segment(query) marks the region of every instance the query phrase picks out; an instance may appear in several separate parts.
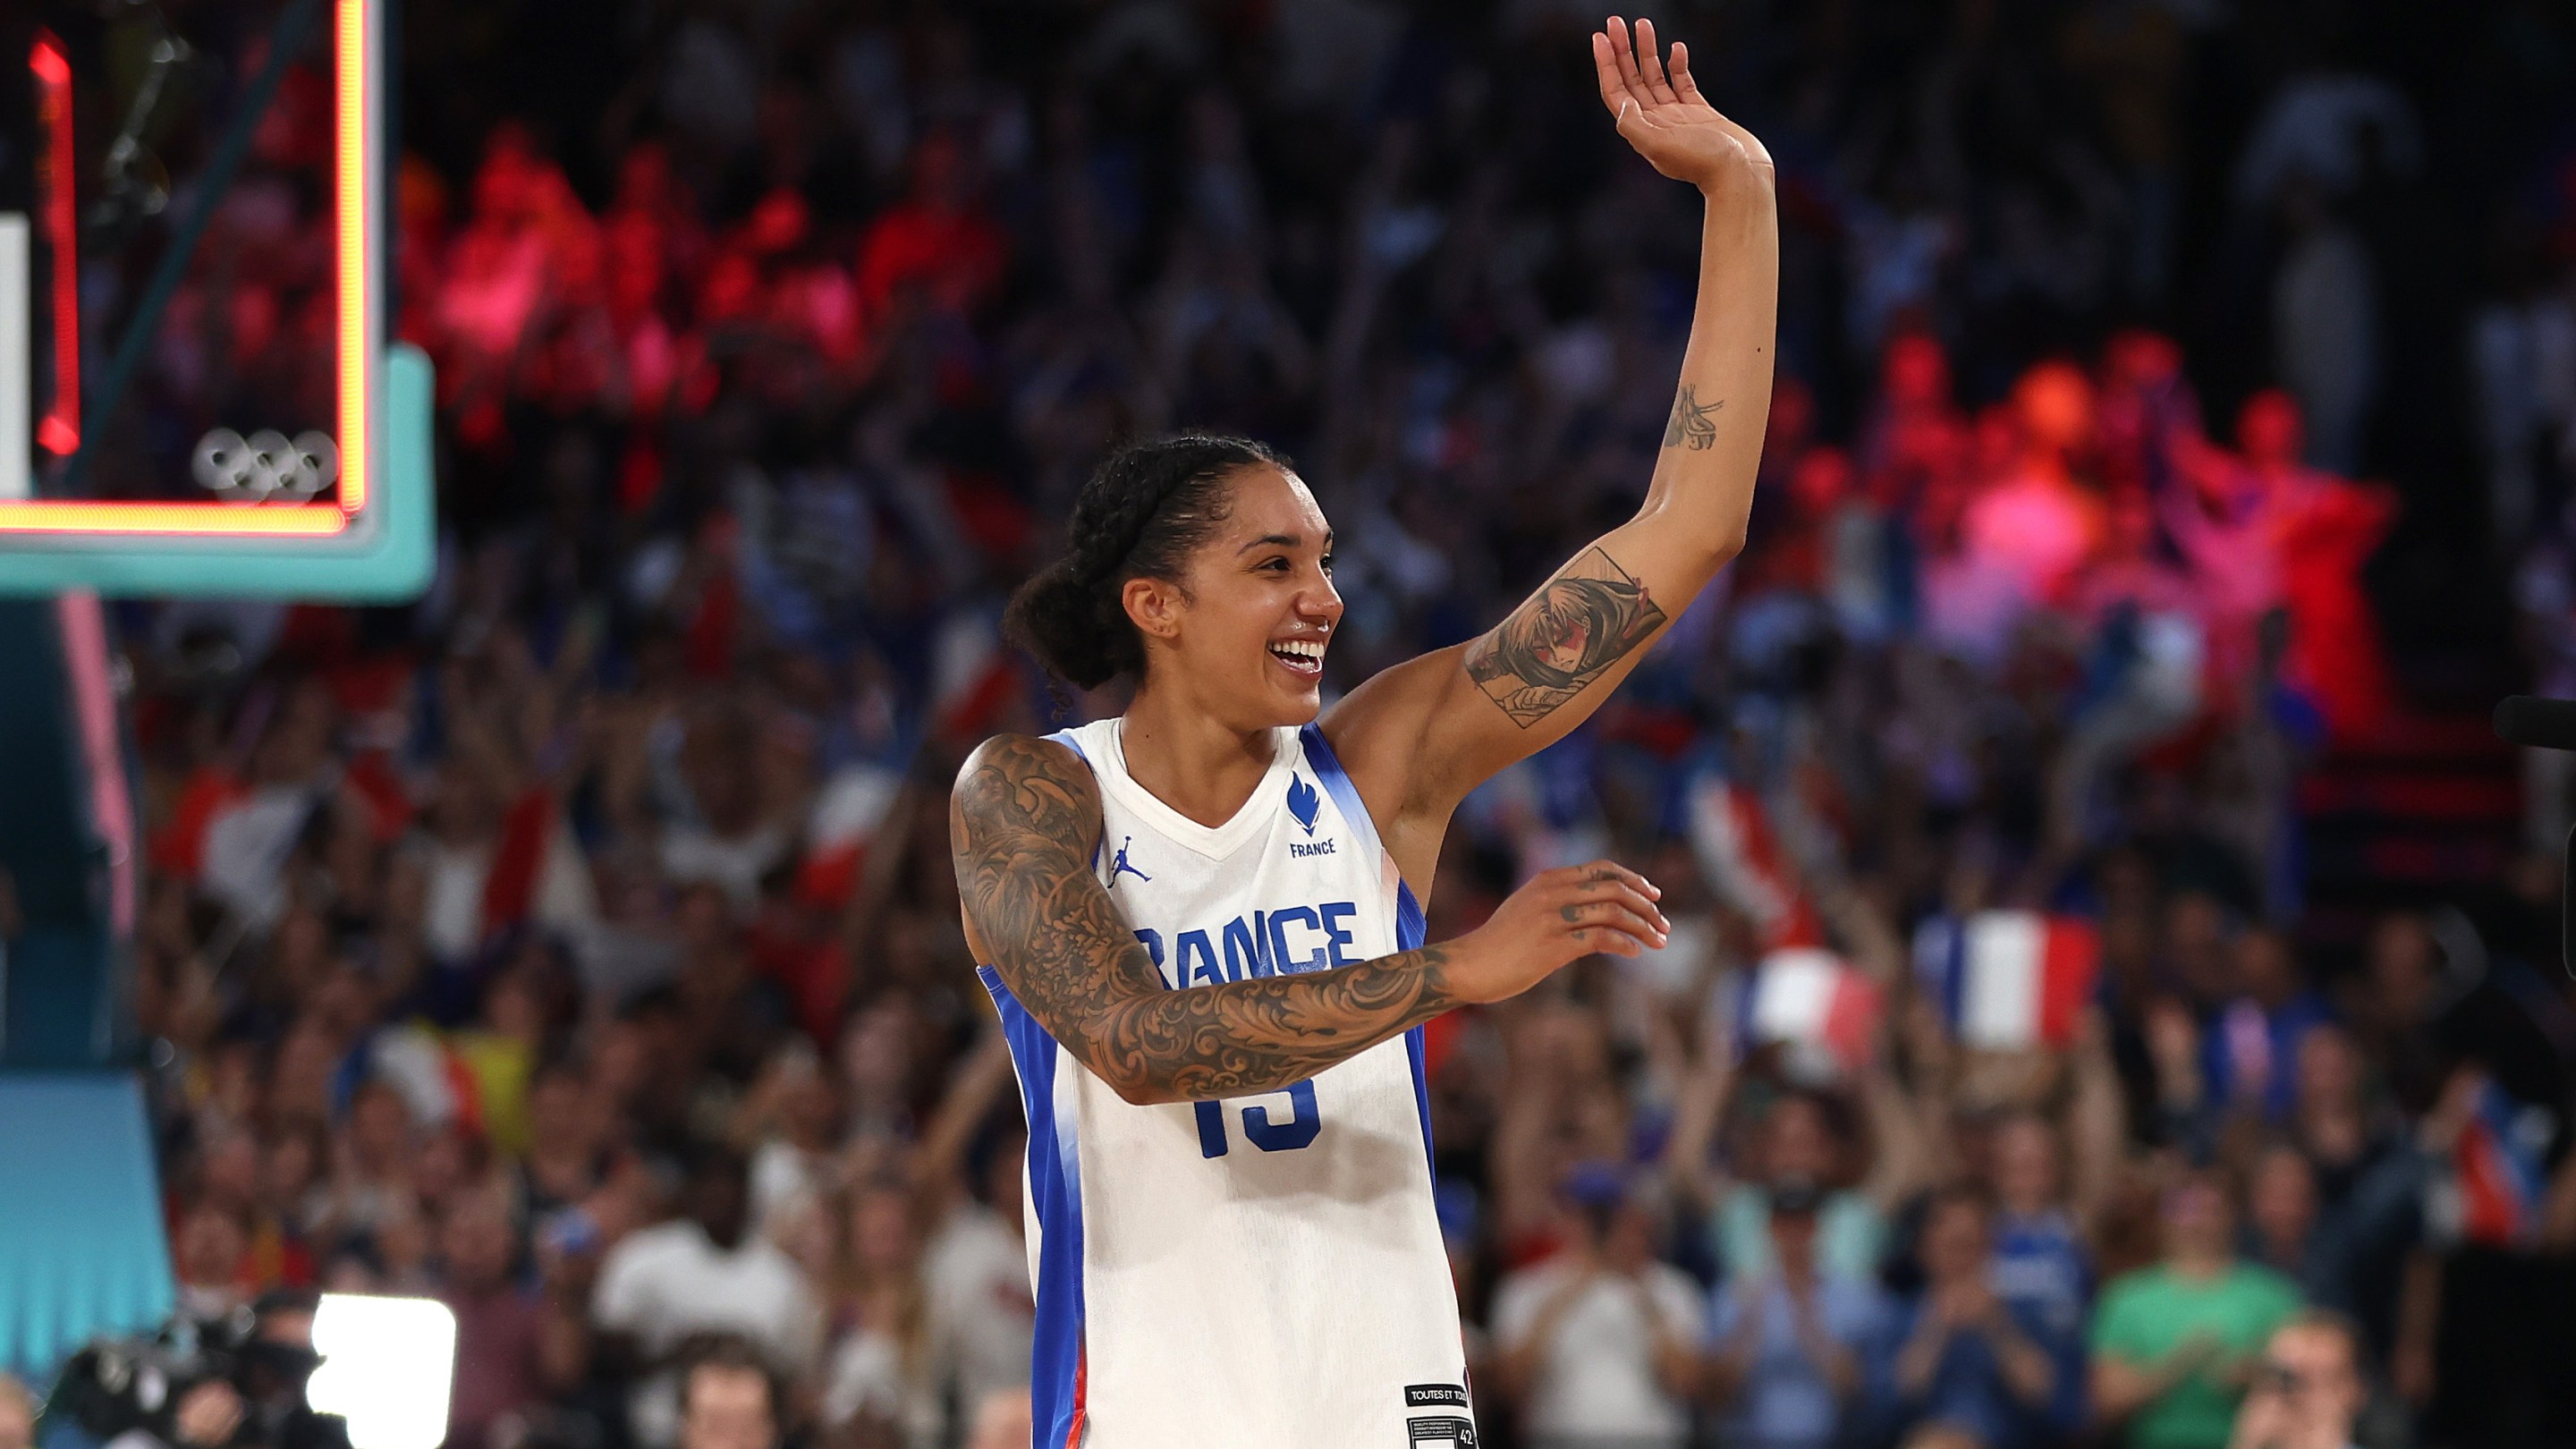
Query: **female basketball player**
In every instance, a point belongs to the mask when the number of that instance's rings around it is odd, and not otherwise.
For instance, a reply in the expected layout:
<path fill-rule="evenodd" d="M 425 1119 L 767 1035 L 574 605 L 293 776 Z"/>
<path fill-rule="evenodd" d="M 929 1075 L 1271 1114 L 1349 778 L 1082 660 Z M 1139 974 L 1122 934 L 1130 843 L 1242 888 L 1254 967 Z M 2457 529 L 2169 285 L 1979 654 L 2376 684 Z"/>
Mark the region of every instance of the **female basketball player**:
<path fill-rule="evenodd" d="M 1664 175 L 1700 186 L 1706 210 L 1697 308 L 1659 461 L 1637 516 L 1591 544 L 1483 638 L 1381 672 L 1318 721 L 1321 661 L 1343 614 L 1330 574 L 1332 533 L 1303 482 L 1264 447 L 1239 440 L 1185 436 L 1125 450 L 1100 467 L 1075 502 L 1072 553 L 1023 587 L 1007 617 L 1013 637 L 1074 684 L 1135 679 L 1126 714 L 1042 739 L 996 737 L 970 757 L 954 791 L 951 834 L 968 938 L 1001 1014 L 1023 1087 L 1038 1329 L 1033 1390 L 1039 1444 L 1120 1448 L 1473 1445 L 1458 1314 L 1432 1198 L 1419 1023 L 1458 1004 L 1507 999 L 1584 953 L 1635 954 L 1666 939 L 1653 885 L 1610 861 L 1539 875 L 1469 935 L 1426 947 L 1416 884 L 1428 886 L 1451 811 L 1480 781 L 1563 736 L 1595 708 L 1741 544 L 1770 395 L 1778 259 L 1772 169 L 1762 145 L 1702 100 L 1679 43 L 1664 66 L 1649 23 L 1613 20 L 1592 41 L 1601 94 L 1623 137 Z"/>

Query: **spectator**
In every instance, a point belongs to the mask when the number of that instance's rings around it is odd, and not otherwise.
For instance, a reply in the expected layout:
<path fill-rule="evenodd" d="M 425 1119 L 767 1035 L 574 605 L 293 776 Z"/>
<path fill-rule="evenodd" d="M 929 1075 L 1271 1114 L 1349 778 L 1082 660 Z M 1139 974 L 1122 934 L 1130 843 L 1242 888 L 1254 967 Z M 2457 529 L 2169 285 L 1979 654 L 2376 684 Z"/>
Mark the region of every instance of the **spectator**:
<path fill-rule="evenodd" d="M 1884 1311 L 1870 1280 L 1833 1273 L 1821 1261 L 1818 1238 L 1823 1195 L 1811 1185 L 1784 1181 L 1770 1192 L 1771 1266 L 1757 1276 L 1733 1277 L 1718 1290 L 1712 1319 L 1708 1396 L 1722 1411 L 1722 1430 L 1729 1440 L 1792 1449 L 1836 1443 L 1867 1391 L 1865 1351 L 1883 1331 Z"/>
<path fill-rule="evenodd" d="M 2083 1416 L 2081 1344 L 2078 1335 L 2050 1325 L 2042 1310 L 1998 1297 L 1987 1204 L 1973 1189 L 1950 1189 L 1934 1196 L 1924 1213 L 1917 1253 L 1926 1278 L 1924 1287 L 1892 1315 L 1872 1380 L 1887 1397 L 1901 1430 L 1927 1422 L 1951 1425 L 1991 1449 L 2022 1449 L 2058 1441 L 2080 1430 Z"/>
<path fill-rule="evenodd" d="M 694 1342 L 679 1357 L 675 1375 L 679 1388 L 679 1449 L 775 1449 L 782 1443 L 784 1398 L 778 1376 L 758 1347 L 747 1340 L 726 1335 L 709 1335 Z"/>
<path fill-rule="evenodd" d="M 513 1225 L 501 1200 L 491 1191 L 466 1191 L 449 1200 L 439 1234 L 443 1282 L 440 1296 L 456 1319 L 456 1366 L 449 1406 L 449 1444 L 455 1449 L 487 1449 L 504 1420 L 514 1420 L 547 1395 L 540 1339 L 545 1311 L 541 1300 L 512 1279 Z"/>
<path fill-rule="evenodd" d="M 921 1276 L 919 1232 L 912 1193 L 903 1183 L 888 1179 L 863 1184 L 851 1199 L 840 1257 L 837 1310 L 850 1325 L 832 1355 L 822 1402 L 824 1422 L 835 1431 L 854 1429 L 864 1436 L 880 1435 L 917 1449 L 935 1447 L 944 1432 L 942 1394 L 934 1377 L 928 1304 Z"/>
<path fill-rule="evenodd" d="M 2260 1347 L 2272 1330 L 2300 1306 L 2295 1286 L 2271 1270 L 2238 1261 L 2233 1248 L 2234 1217 L 2224 1185 L 2212 1172 L 2191 1169 L 2163 1190 L 2160 1213 L 2165 1244 L 2162 1262 L 2114 1280 L 2106 1287 L 2092 1326 L 2092 1394 L 2097 1414 L 2134 1449 L 2222 1449 Z"/>
<path fill-rule="evenodd" d="M 2229 1449 L 2350 1449 L 2368 1393 L 2361 1369 L 2359 1339 L 2349 1322 L 2327 1312 L 2308 1310 L 2295 1315 L 2271 1332 L 2228 1441 Z"/>
<path fill-rule="evenodd" d="M 1571 1174 L 1561 1193 L 1569 1226 L 1567 1246 L 1545 1262 L 1512 1274 L 1498 1285 L 1491 1317 L 1497 1355 L 1492 1377 L 1536 1446 L 1679 1446 L 1686 1442 L 1704 1334 L 1700 1291 L 1687 1275 L 1653 1257 L 1654 1222 L 1631 1184 L 1614 1168 L 1594 1163 Z"/>
<path fill-rule="evenodd" d="M 1824 1271 L 1839 1278 L 1866 1279 L 1876 1273 L 1885 1238 L 1886 1205 L 1911 1189 L 1910 1160 L 1887 1130 L 1871 1134 L 1890 1149 L 1875 1159 L 1856 1187 L 1834 1185 L 1850 1181 L 1855 1150 L 1839 1098 L 1806 1089 L 1781 1093 L 1754 1123 L 1753 1173 L 1741 1181 L 1713 1183 L 1692 1165 L 1706 1160 L 1705 1137 L 1722 1113 L 1728 1090 L 1723 1072 L 1712 1069 L 1718 1084 L 1694 1092 L 1694 1105 L 1680 1118 L 1669 1151 L 1685 1182 L 1716 1201 L 1710 1231 L 1722 1268 L 1730 1277 L 1755 1278 L 1770 1270 L 1775 1230 L 1768 1200 L 1776 1184 L 1791 1184 L 1819 1191 L 1817 1252 Z M 1864 1100 L 1880 1109 L 1876 1087 Z"/>
<path fill-rule="evenodd" d="M 728 1150 L 710 1147 L 691 1162 L 682 1190 L 682 1217 L 633 1233 L 610 1250 L 602 1263 L 590 1310 L 607 1358 L 646 1370 L 631 1405 L 638 1436 L 647 1445 L 670 1445 L 678 1434 L 673 1380 L 666 1370 L 675 1352 L 695 1333 L 738 1333 L 788 1372 L 803 1372 L 816 1358 L 821 1324 L 818 1306 L 801 1270 L 773 1243 L 748 1233 L 748 1173 L 740 1156 Z"/>
<path fill-rule="evenodd" d="M 2325 1246 L 2320 1237 L 2318 1190 L 2314 1172 L 2305 1156 L 2285 1144 L 2272 1143 L 2259 1150 L 2249 1171 L 2246 1192 L 2246 1228 L 2242 1253 L 2246 1261 L 2270 1269 L 2299 1288 L 2303 1301 L 2314 1302 L 2337 1292 L 2340 1284 L 2333 1265 L 2324 1261 Z"/>
<path fill-rule="evenodd" d="M 2325 1001 L 2306 985 L 2290 942 L 2274 929 L 2256 928 L 2241 932 L 2232 943 L 2232 979 L 2237 993 L 2220 1005 L 2204 1037 L 2205 1073 L 2211 1092 L 2220 1103 L 2243 1106 L 2276 1123 L 2288 1116 L 2297 1092 L 2299 1056 L 2306 1036 L 2331 1018 Z"/>
<path fill-rule="evenodd" d="M 2050 1124 L 2032 1112 L 2015 1112 L 1994 1127 L 1990 1148 L 1995 1196 L 1990 1225 L 1994 1259 L 1988 1274 L 1995 1293 L 2017 1314 L 2033 1314 L 2052 1336 L 2081 1336 L 2092 1298 L 2095 1274 L 2087 1247 L 2089 1212 L 2081 1216 L 2066 1203 L 2058 1135 Z"/>

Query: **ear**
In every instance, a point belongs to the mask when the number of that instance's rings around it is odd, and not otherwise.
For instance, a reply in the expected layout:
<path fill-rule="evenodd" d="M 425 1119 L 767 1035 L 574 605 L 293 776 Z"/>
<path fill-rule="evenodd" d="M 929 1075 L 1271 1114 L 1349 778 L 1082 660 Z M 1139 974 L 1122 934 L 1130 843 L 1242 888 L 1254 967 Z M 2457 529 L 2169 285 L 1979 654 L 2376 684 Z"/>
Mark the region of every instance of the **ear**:
<path fill-rule="evenodd" d="M 1128 617 L 1147 638 L 1176 639 L 1180 626 L 1180 618 L 1188 603 L 1187 595 L 1175 584 L 1164 580 L 1140 577 L 1125 582 L 1120 600 Z"/>

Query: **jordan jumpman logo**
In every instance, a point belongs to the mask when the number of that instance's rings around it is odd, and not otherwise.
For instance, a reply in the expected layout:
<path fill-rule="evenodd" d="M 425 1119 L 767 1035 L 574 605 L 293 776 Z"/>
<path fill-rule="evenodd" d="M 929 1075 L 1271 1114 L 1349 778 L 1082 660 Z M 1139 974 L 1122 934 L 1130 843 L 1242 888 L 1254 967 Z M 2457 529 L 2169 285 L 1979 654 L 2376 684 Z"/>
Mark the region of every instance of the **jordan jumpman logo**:
<path fill-rule="evenodd" d="M 1128 848 L 1133 836 L 1122 838 L 1122 844 L 1113 856 L 1112 884 L 1121 873 L 1136 875 L 1140 880 L 1150 882 L 1151 877 L 1133 866 L 1128 860 Z"/>

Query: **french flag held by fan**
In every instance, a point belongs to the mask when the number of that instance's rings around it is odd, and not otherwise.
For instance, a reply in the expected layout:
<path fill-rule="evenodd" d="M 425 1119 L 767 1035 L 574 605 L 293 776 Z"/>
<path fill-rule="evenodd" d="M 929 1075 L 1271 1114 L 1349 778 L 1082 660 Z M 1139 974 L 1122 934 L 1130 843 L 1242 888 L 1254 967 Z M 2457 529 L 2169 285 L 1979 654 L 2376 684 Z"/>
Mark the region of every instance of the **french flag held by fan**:
<path fill-rule="evenodd" d="M 2089 923 L 2076 918 L 2018 910 L 1986 910 L 1964 918 L 1928 922 L 1915 947 L 1919 984 L 1942 1008 L 1960 1044 L 1973 1049 L 2014 1050 L 2038 1046 L 2062 1048 L 2073 1042 L 2083 1010 L 2092 998 L 2100 957 L 2098 935 Z"/>
<path fill-rule="evenodd" d="M 1748 976 L 1738 1003 L 1736 1040 L 1748 1049 L 1776 1043 L 1790 1048 L 1792 1071 L 1801 1076 L 1832 1076 L 1853 1073 L 1868 1062 L 1881 1010 L 1879 986 L 1841 956 L 1819 947 L 1791 947 L 1769 952 Z"/>
<path fill-rule="evenodd" d="M 2454 1145 L 2452 1166 L 2456 1199 L 2458 1237 L 2470 1243 L 2503 1247 L 2527 1246 L 2536 1234 L 2545 1180 L 2540 1154 L 2548 1132 L 2529 1110 L 2491 1080 L 2479 1085 L 2474 1109 Z"/>

